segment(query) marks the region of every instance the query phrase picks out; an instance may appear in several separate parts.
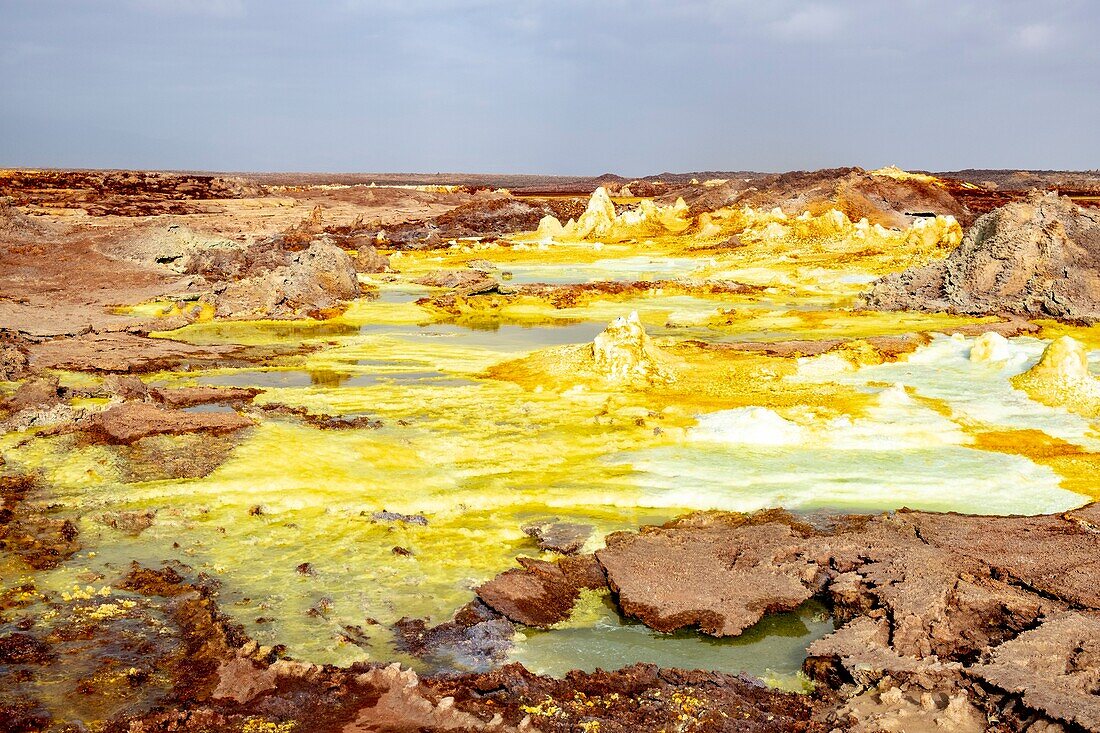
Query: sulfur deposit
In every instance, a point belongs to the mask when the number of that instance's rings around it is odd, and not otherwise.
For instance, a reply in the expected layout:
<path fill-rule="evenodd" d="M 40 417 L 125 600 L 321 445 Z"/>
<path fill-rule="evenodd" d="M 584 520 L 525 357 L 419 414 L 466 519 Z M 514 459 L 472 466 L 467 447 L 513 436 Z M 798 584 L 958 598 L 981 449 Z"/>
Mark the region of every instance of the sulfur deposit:
<path fill-rule="evenodd" d="M 610 380 L 623 382 L 635 380 L 666 380 L 670 378 L 662 363 L 664 356 L 648 337 L 636 311 L 632 311 L 628 317 L 619 317 L 612 321 L 604 331 L 595 337 L 592 346 L 592 355 L 595 368 Z"/>
<path fill-rule="evenodd" d="M 1002 335 L 994 331 L 989 331 L 978 336 L 975 340 L 969 355 L 970 362 L 997 362 L 1006 360 L 1012 355 L 1009 341 Z"/>
<path fill-rule="evenodd" d="M 1072 411 L 1088 416 L 1100 416 L 1100 381 L 1090 373 L 1086 353 L 1082 345 L 1070 336 L 1064 336 L 1055 340 L 1047 347 L 1038 363 L 1028 371 L 1013 378 L 1012 382 L 1014 386 L 1026 392 L 1034 399 L 1045 404 L 1064 407 Z"/>
<path fill-rule="evenodd" d="M 938 313 L 866 311 L 853 306 L 876 277 L 944 259 L 963 241 L 955 184 L 927 174 L 851 169 L 680 184 L 601 177 L 560 188 L 520 177 L 514 194 L 475 187 L 355 185 L 355 179 L 268 177 L 278 197 L 201 199 L 225 188 L 189 175 L 0 174 L 19 202 L 0 207 L 0 586 L 0 729 L 301 731 L 434 729 L 799 731 L 955 729 L 995 714 L 1006 729 L 1038 731 L 1048 718 L 1084 726 L 1096 676 L 1093 584 L 1097 510 L 1074 510 L 1099 492 L 1097 420 L 1068 412 L 1100 404 L 1083 350 L 1100 348 L 1100 328 Z M 1038 359 L 1043 339 L 1066 334 L 1032 371 L 1008 380 Z M 719 516 L 771 506 L 800 512 Z M 692 626 L 742 638 L 703 639 Z M 903 506 L 952 514 L 885 513 Z M 732 673 L 764 674 L 768 687 Z"/>

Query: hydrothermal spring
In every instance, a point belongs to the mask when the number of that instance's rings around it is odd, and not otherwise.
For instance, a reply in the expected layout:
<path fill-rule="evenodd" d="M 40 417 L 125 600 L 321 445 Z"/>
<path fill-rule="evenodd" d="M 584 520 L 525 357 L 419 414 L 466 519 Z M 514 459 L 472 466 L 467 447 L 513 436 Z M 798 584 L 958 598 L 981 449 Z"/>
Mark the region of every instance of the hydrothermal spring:
<path fill-rule="evenodd" d="M 878 512 L 902 507 L 987 514 L 1042 513 L 1077 507 L 1090 499 L 1081 468 L 1037 449 L 1055 440 L 1088 456 L 1100 449 L 1095 419 L 1035 401 L 1008 381 L 1035 364 L 1049 340 L 1069 328 L 1047 323 L 1038 335 L 1010 339 L 1005 359 L 971 360 L 976 338 L 947 332 L 992 321 L 944 315 L 866 313 L 853 308 L 852 296 L 886 266 L 878 262 L 843 270 L 822 261 L 761 266 L 752 253 L 695 255 L 677 235 L 593 248 L 574 241 L 513 247 L 467 243 L 442 252 L 408 253 L 393 259 L 394 275 L 361 277 L 378 291 L 329 322 L 203 322 L 161 335 L 195 343 L 306 343 L 320 347 L 306 356 L 250 368 L 161 372 L 146 380 L 156 385 L 260 386 L 256 404 L 283 404 L 323 414 L 372 416 L 383 425 L 330 431 L 273 413 L 237 438 L 158 437 L 164 451 L 195 449 L 198 442 L 223 444 L 224 461 L 203 478 L 164 481 L 140 469 L 160 459 L 96 445 L 74 446 L 66 437 L 0 437 L 8 463 L 41 471 L 54 489 L 55 514 L 79 521 L 83 548 L 72 561 L 34 576 L 40 590 L 114 593 L 104 583 L 134 560 L 151 565 L 175 558 L 221 581 L 220 606 L 262 644 L 284 643 L 290 656 L 323 664 L 396 659 L 421 670 L 432 666 L 396 652 L 389 625 L 405 616 L 440 622 L 473 598 L 473 588 L 527 556 L 543 556 L 522 527 L 551 517 L 596 527 L 584 550 L 598 550 L 603 535 L 710 509 Z M 547 674 L 648 660 L 669 666 L 751 672 L 783 687 L 796 687 L 805 645 L 832 629 L 826 610 L 815 605 L 767 619 L 737 640 L 714 641 L 689 632 L 663 636 L 619 616 L 607 598 L 594 593 L 557 629 L 521 631 L 510 657 Z M 559 284 L 677 278 L 697 286 L 713 280 L 755 280 L 756 290 L 743 294 L 671 291 L 659 285 L 620 297 L 595 295 L 560 308 L 532 296 L 471 313 L 443 313 L 429 301 L 436 290 L 411 284 L 417 273 L 454 266 L 485 258 L 520 282 Z M 655 346 L 680 359 L 676 380 L 644 386 L 611 383 L 554 366 L 582 352 L 613 318 L 635 312 Z M 840 350 L 809 357 L 704 348 L 709 345 L 814 338 L 859 339 L 915 332 L 934 335 L 893 359 L 864 359 Z M 92 520 L 106 511 L 155 510 L 153 526 L 131 535 Z M 424 524 L 374 519 L 380 510 L 425 517 Z M 1095 350 L 1100 331 L 1078 327 L 1072 333 Z M 0 569 L 13 586 L 26 571 L 12 565 Z M 62 373 L 73 385 L 91 378 Z"/>

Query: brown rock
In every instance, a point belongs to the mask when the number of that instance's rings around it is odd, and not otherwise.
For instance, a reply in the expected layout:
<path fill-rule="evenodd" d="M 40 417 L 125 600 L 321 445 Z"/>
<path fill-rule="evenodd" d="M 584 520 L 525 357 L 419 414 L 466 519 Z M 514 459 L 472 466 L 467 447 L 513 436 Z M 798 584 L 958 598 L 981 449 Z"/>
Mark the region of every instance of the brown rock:
<path fill-rule="evenodd" d="M 31 634 L 17 632 L 0 636 L 0 664 L 41 664 L 49 661 L 55 656 L 49 645 Z"/>
<path fill-rule="evenodd" d="M 93 414 L 80 426 L 94 440 L 111 444 L 129 444 L 146 437 L 156 435 L 200 432 L 224 434 L 252 426 L 252 421 L 236 412 L 213 412 L 191 413 L 180 410 L 172 410 L 145 403 L 124 403 Z"/>
<path fill-rule="evenodd" d="M 590 525 L 565 522 L 550 521 L 523 527 L 524 532 L 537 540 L 540 549 L 558 552 L 565 554 L 574 554 L 580 550 L 591 535 L 594 528 Z"/>
<path fill-rule="evenodd" d="M 880 279 L 864 299 L 869 307 L 884 310 L 950 311 L 966 314 L 1010 313 L 1030 317 L 1044 317 L 1091 322 L 1100 321 L 1100 212 L 1080 208 L 1068 198 L 1035 192 L 1025 201 L 1010 203 L 979 218 L 959 246 L 947 259 Z"/>
<path fill-rule="evenodd" d="M 193 586 L 186 584 L 184 576 L 172 565 L 167 565 L 159 570 L 144 567 L 134 560 L 130 566 L 129 572 L 119 584 L 120 588 L 145 595 L 169 597 L 180 595 L 195 590 Z"/>
<path fill-rule="evenodd" d="M 109 374 L 103 381 L 102 389 L 109 395 L 125 400 L 144 401 L 151 395 L 148 387 L 139 377 L 132 375 Z"/>
<path fill-rule="evenodd" d="M 506 571 L 474 590 L 479 598 L 492 608 L 514 622 L 537 627 L 547 627 L 567 619 L 582 589 L 597 590 L 608 586 L 603 572 L 592 555 L 564 558 L 554 563 L 525 558 L 517 559 L 524 568 Z"/>
<path fill-rule="evenodd" d="M 106 512 L 97 517 L 98 521 L 104 525 L 131 535 L 137 536 L 153 525 L 156 519 L 156 512 L 152 510 L 145 510 L 141 511 L 116 511 Z"/>
<path fill-rule="evenodd" d="M 268 272 L 230 283 L 213 296 L 217 315 L 232 318 L 275 318 L 328 317 L 360 294 L 354 266 L 348 254 L 331 242 L 315 241 L 305 250 L 293 253 L 286 264 Z"/>
<path fill-rule="evenodd" d="M 228 699 L 240 704 L 250 702 L 258 696 L 276 687 L 277 674 L 269 667 L 260 665 L 249 658 L 235 657 L 222 663 L 217 670 L 217 685 L 211 694 L 214 699 Z"/>
<path fill-rule="evenodd" d="M 26 341 L 16 334 L 0 328 L 0 381 L 13 381 L 23 378 L 27 373 L 29 363 Z"/>
<path fill-rule="evenodd" d="M 467 296 L 492 292 L 499 288 L 499 283 L 494 277 L 475 270 L 445 270 L 434 272 L 419 278 L 414 282 L 423 285 L 451 289 L 458 294 Z"/>
<path fill-rule="evenodd" d="M 803 538 L 785 523 L 751 524 L 738 527 L 736 532 L 719 522 L 709 527 L 649 531 L 639 535 L 616 534 L 609 537 L 606 548 L 595 553 L 625 614 L 639 618 L 656 630 L 667 632 L 689 626 L 698 626 L 703 632 L 718 636 L 736 636 L 769 613 L 794 609 L 820 590 L 819 566 L 797 548 Z"/>
<path fill-rule="evenodd" d="M 736 633 L 768 611 L 791 607 L 815 592 L 829 597 L 847 624 L 810 646 L 806 670 L 833 687 L 846 680 L 887 690 L 899 683 L 922 691 L 920 699 L 953 700 L 960 727 L 970 723 L 976 700 L 993 712 L 1012 695 L 1023 701 L 1012 719 L 1043 720 L 1094 727 L 1100 662 L 1091 643 L 1100 614 L 1100 508 L 1092 505 L 1065 514 L 1030 517 L 985 517 L 903 511 L 874 517 L 815 517 L 813 526 L 798 523 L 785 513 L 767 512 L 754 515 L 696 514 L 661 528 L 612 535 L 597 556 L 624 611 L 663 631 L 693 624 L 713 634 Z M 851 706 L 878 720 L 911 718 L 911 696 L 891 694 L 896 710 L 883 710 L 878 698 Z M 977 698 L 967 696 L 971 678 L 987 683 Z"/>
<path fill-rule="evenodd" d="M 257 347 L 222 345 L 200 346 L 163 338 L 151 338 L 124 332 L 102 332 L 47 340 L 32 345 L 29 350 L 31 367 L 36 370 L 47 369 L 99 372 L 151 372 L 200 366 L 208 368 L 246 366 L 282 355 L 305 353 L 313 348 L 300 345 Z"/>
<path fill-rule="evenodd" d="M 516 663 L 486 674 L 426 680 L 423 686 L 454 699 L 454 707 L 486 717 L 492 714 L 501 715 L 504 723 L 530 729 L 564 733 L 581 730 L 604 731 L 710 731 L 725 733 L 825 733 L 833 727 L 821 719 L 822 700 L 813 696 L 788 693 L 769 688 L 757 681 L 728 674 L 658 668 L 654 665 L 638 664 L 611 672 L 598 671 L 594 673 L 571 672 L 561 679 L 535 675 Z"/>
<path fill-rule="evenodd" d="M 384 731 L 404 732 L 425 731 L 514 731 L 495 718 L 487 722 L 476 716 L 456 708 L 452 698 L 433 699 L 425 695 L 415 671 L 402 669 L 396 663 L 386 667 L 370 670 L 357 677 L 359 684 L 379 691 L 372 704 L 363 706 L 349 723 L 342 728 L 342 733 L 380 733 Z"/>
<path fill-rule="evenodd" d="M 378 273 L 390 271 L 390 261 L 388 257 L 379 253 L 373 245 L 365 244 L 358 248 L 355 263 L 355 267 L 358 272 L 369 273 Z"/>
<path fill-rule="evenodd" d="M 265 415 L 290 416 L 298 419 L 313 427 L 324 429 L 338 430 L 343 429 L 376 429 L 382 427 L 383 422 L 368 415 L 334 415 L 313 413 L 305 407 L 285 405 L 280 403 L 266 402 L 260 408 Z"/>
<path fill-rule="evenodd" d="M 718 186 L 669 190 L 661 200 L 671 203 L 681 196 L 688 203 L 693 214 L 729 206 L 739 207 L 746 206 L 767 210 L 777 207 L 792 215 L 806 211 L 820 212 L 832 207 L 840 210 L 853 221 L 864 218 L 887 227 L 905 227 L 917 215 L 953 215 L 965 224 L 972 219 L 969 211 L 954 194 L 949 182 L 938 183 L 917 179 L 900 179 L 875 174 L 858 168 L 839 168 L 765 175 L 737 176 Z"/>
<path fill-rule="evenodd" d="M 987 661 L 967 669 L 967 674 L 1008 692 L 1021 695 L 1024 704 L 1055 720 L 1079 726 L 1085 730 L 1100 730 L 1100 614 L 1071 612 L 1047 618 L 1037 628 L 1026 631 L 992 650 Z"/>
<path fill-rule="evenodd" d="M 37 570 L 51 569 L 65 561 L 79 550 L 80 546 L 77 541 L 78 531 L 76 525 L 69 520 L 63 520 L 24 515 L 5 525 L 0 525 L 0 549 L 4 549 L 16 555 L 33 568 Z"/>
<path fill-rule="evenodd" d="M 211 282 L 230 281 L 256 276 L 289 264 L 292 258 L 290 252 L 280 243 L 265 239 L 245 245 L 225 243 L 229 246 L 217 246 L 191 247 L 191 253 L 184 266 L 184 273 L 199 275 Z"/>
<path fill-rule="evenodd" d="M 60 387 L 58 378 L 54 376 L 45 376 L 29 380 L 21 384 L 15 392 L 4 403 L 4 407 L 12 411 L 20 411 L 30 409 L 47 409 L 60 404 L 65 400 L 66 392 Z"/>
<path fill-rule="evenodd" d="M 0 548 L 17 556 L 33 568 L 39 570 L 54 568 L 72 556 L 81 547 L 77 541 L 78 529 L 70 520 L 53 519 L 46 517 L 27 507 L 22 503 L 37 484 L 32 477 L 23 475 L 0 476 Z"/>
<path fill-rule="evenodd" d="M 252 388 L 243 388 L 199 387 L 161 388 L 151 390 L 151 396 L 157 401 L 171 408 L 183 408 L 206 404 L 227 403 L 248 403 L 263 390 Z"/>
<path fill-rule="evenodd" d="M 403 618 L 394 624 L 398 650 L 412 655 L 430 664 L 432 668 L 442 674 L 452 673 L 456 670 L 466 672 L 486 672 L 504 661 L 511 646 L 515 628 L 511 623 L 481 601 L 476 599 L 457 611 L 452 620 L 430 627 L 424 620 Z"/>
<path fill-rule="evenodd" d="M 18 204 L 47 204 L 54 207 L 83 208 L 92 216 L 147 216 L 171 213 L 193 213 L 205 211 L 204 200 L 261 196 L 264 190 L 258 185 L 242 178 L 191 174 L 144 171 L 89 171 L 21 170 L 11 172 L 0 185 L 0 190 L 13 196 Z"/>
<path fill-rule="evenodd" d="M 426 221 L 407 222 L 386 227 L 381 231 L 385 242 L 397 249 L 419 249 L 444 247 L 451 241 L 464 238 L 495 239 L 516 232 L 534 231 L 544 216 L 552 215 L 562 221 L 577 217 L 584 211 L 587 198 L 559 197 L 544 199 L 520 199 L 498 193 L 480 196 Z M 586 188 L 584 194 L 590 193 L 592 189 Z"/>

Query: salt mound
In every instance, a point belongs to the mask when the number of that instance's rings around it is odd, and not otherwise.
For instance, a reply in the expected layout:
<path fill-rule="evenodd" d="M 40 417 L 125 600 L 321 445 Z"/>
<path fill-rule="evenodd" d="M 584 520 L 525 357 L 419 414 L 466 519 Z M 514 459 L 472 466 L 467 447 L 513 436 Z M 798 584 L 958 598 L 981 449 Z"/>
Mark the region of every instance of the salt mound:
<path fill-rule="evenodd" d="M 654 380 L 667 380 L 671 378 L 664 366 L 665 356 L 652 342 L 644 330 L 637 313 L 633 310 L 628 317 L 619 317 L 610 323 L 606 329 L 595 337 L 592 346 L 594 367 L 611 381 Z"/>
<path fill-rule="evenodd" d="M 889 275 L 878 281 L 864 298 L 869 307 L 885 310 L 947 311 L 973 315 L 1006 313 L 1073 320 L 1100 321 L 1100 212 L 1085 210 L 1055 193 L 1034 192 L 1024 201 L 1013 202 L 979 217 L 960 245 L 945 260 Z"/>
<path fill-rule="evenodd" d="M 592 194 L 585 210 L 578 219 L 570 221 L 564 225 L 556 218 L 548 215 L 541 220 L 536 235 L 544 241 L 617 241 L 684 231 L 691 223 L 686 203 L 680 198 L 673 206 L 661 206 L 649 200 L 642 200 L 636 208 L 616 214 L 615 206 L 605 187 L 599 187 Z"/>
<path fill-rule="evenodd" d="M 951 215 L 921 218 L 900 229 L 888 229 L 877 223 L 872 224 L 865 218 L 853 221 L 843 212 L 833 207 L 816 215 L 807 210 L 793 217 L 779 207 L 766 210 L 746 206 L 739 208 L 726 208 L 699 215 L 696 237 L 715 238 L 722 235 L 734 235 L 743 243 L 770 243 L 785 240 L 797 242 L 802 246 L 813 244 L 832 248 L 841 243 L 849 245 L 856 242 L 869 246 L 892 250 L 904 249 L 915 257 L 934 255 L 957 247 L 963 238 L 962 230 L 957 220 Z"/>
<path fill-rule="evenodd" d="M 1028 371 L 1011 378 L 1013 386 L 1024 391 L 1033 399 L 1047 405 L 1065 407 L 1071 411 L 1090 416 L 1100 416 L 1100 381 L 1090 373 L 1086 352 L 1079 342 L 1068 336 L 1062 336 L 1048 345 L 1038 363 Z"/>
<path fill-rule="evenodd" d="M 957 424 L 913 399 L 903 384 L 894 384 L 879 394 L 864 416 L 856 417 L 845 415 L 825 421 L 813 420 L 805 424 L 792 421 L 765 407 L 743 407 L 720 411 L 701 416 L 688 433 L 690 440 L 741 446 L 798 447 L 813 450 L 854 451 L 877 451 L 914 450 L 967 444 L 970 440 Z"/>
<path fill-rule="evenodd" d="M 999 333 L 989 331 L 978 336 L 975 340 L 969 355 L 970 362 L 994 362 L 1008 360 L 1011 356 L 1011 349 L 1009 341 Z"/>
<path fill-rule="evenodd" d="M 826 447 L 833 450 L 884 451 L 919 449 L 963 445 L 972 441 L 960 428 L 958 424 L 914 399 L 903 384 L 895 383 L 878 394 L 874 404 L 870 405 L 864 417 L 841 416 L 830 421 L 813 443 L 816 447 Z"/>
<path fill-rule="evenodd" d="M 593 193 L 584 212 L 567 234 L 576 239 L 597 238 L 607 236 L 613 227 L 616 217 L 615 206 L 605 188 L 600 186 Z"/>
<path fill-rule="evenodd" d="M 687 433 L 692 440 L 739 445 L 774 446 L 792 446 L 802 444 L 806 438 L 806 430 L 801 426 L 784 418 L 771 409 L 755 406 L 730 409 L 704 415 L 699 418 L 697 425 Z"/>

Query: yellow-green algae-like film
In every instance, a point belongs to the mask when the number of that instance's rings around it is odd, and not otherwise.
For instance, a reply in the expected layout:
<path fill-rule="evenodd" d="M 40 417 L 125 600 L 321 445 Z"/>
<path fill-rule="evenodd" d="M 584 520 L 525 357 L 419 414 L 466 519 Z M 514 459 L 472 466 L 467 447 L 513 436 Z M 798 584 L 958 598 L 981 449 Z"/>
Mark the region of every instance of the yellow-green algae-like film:
<path fill-rule="evenodd" d="M 728 211 L 685 224 L 685 210 L 644 207 L 625 219 L 597 200 L 581 225 L 544 224 L 538 232 L 500 243 L 468 243 L 440 251 L 404 253 L 392 260 L 396 273 L 372 276 L 378 295 L 325 322 L 200 322 L 162 336 L 203 344 L 308 344 L 316 350 L 256 367 L 159 373 L 146 378 L 154 384 L 262 387 L 254 406 L 284 405 L 326 415 L 367 415 L 382 426 L 324 430 L 290 416 L 253 410 L 259 424 L 235 437 L 160 437 L 162 446 L 224 445 L 212 472 L 196 479 L 135 480 L 134 461 L 157 459 L 61 438 L 10 434 L 1 438 L 8 469 L 40 470 L 61 513 L 78 519 L 85 550 L 73 561 L 38 578 L 40 586 L 61 591 L 91 576 L 114 577 L 132 561 L 180 560 L 221 580 L 223 608 L 261 642 L 286 644 L 290 655 L 320 663 L 396 658 L 388 625 L 405 616 L 441 621 L 473 597 L 471 588 L 539 550 L 521 527 L 547 517 L 593 525 L 592 550 L 607 532 L 658 523 L 694 509 L 825 508 L 865 511 L 912 508 L 1000 514 L 1057 511 L 1084 503 L 1098 443 L 1095 419 L 1031 399 L 1011 381 L 1036 363 L 1050 337 L 1070 328 L 1047 324 L 1040 338 L 1011 338 L 1004 360 L 970 359 L 974 337 L 941 334 L 994 321 L 939 314 L 886 314 L 860 311 L 854 298 L 875 276 L 945 255 L 958 241 L 958 225 L 944 218 L 901 232 L 849 221 L 836 211 L 791 218 L 776 212 Z M 601 656 L 740 669 L 733 646 L 702 647 L 692 634 L 663 639 L 609 617 L 595 600 L 569 631 L 581 643 L 556 642 L 555 631 L 529 633 L 517 646 L 516 658 L 548 672 L 586 666 Z M 677 287 L 589 290 L 561 302 L 545 292 L 464 296 L 442 308 L 433 298 L 448 292 L 412 283 L 427 271 L 464 267 L 472 259 L 487 260 L 520 283 L 543 282 L 557 288 L 593 281 L 677 280 Z M 141 534 L 126 534 L 93 520 L 105 511 L 153 510 L 157 519 Z M 820 353 L 745 351 L 745 343 L 829 339 L 842 345 Z M 823 630 L 815 609 L 778 622 L 777 635 L 804 639 Z M 623 333 L 645 339 L 642 355 L 598 337 L 619 316 Z M 735 231 L 742 245 L 728 252 L 712 247 Z M 382 509 L 424 519 L 387 521 L 374 517 Z M 740 291 L 704 287 L 720 280 L 752 286 Z M 788 685 L 798 662 L 776 661 Z M 873 340 L 884 336 L 909 339 L 891 350 Z"/>

